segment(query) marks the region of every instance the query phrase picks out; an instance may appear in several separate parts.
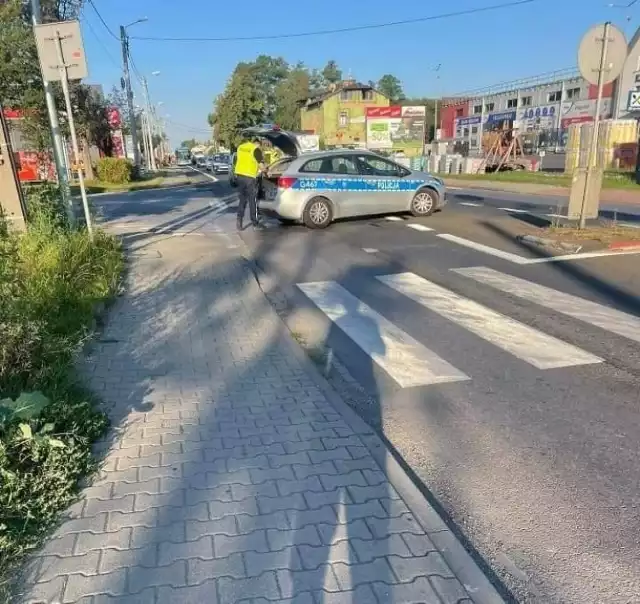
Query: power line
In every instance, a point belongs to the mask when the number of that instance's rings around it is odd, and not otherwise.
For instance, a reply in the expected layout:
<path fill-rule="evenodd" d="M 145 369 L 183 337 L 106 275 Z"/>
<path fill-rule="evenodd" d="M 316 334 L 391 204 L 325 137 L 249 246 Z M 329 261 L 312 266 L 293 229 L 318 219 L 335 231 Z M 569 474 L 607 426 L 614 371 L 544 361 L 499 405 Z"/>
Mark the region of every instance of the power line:
<path fill-rule="evenodd" d="M 211 134 L 212 130 L 211 128 L 207 129 L 191 126 L 174 121 L 168 118 L 163 118 L 166 122 L 179 127 L 188 131 L 199 133 L 204 133 Z"/>
<path fill-rule="evenodd" d="M 305 32 L 259 36 L 219 37 L 221 38 L 189 37 L 165 37 L 131 36 L 137 40 L 158 41 L 206 42 L 253 41 L 258 41 L 293 38 L 327 35 L 391 27 L 469 15 L 515 7 L 540 1 L 538 0 L 517 0 L 488 6 L 428 16 L 397 21 L 342 28 L 311 31 Z"/>
<path fill-rule="evenodd" d="M 105 44 L 86 17 L 82 21 L 88 28 L 91 32 L 94 37 L 98 42 L 104 51 L 106 55 L 116 67 L 120 70 L 122 67 L 120 63 L 115 59 L 108 49 Z"/>
<path fill-rule="evenodd" d="M 111 36 L 117 40 L 120 41 L 120 37 L 113 32 L 113 31 L 108 25 L 105 21 L 92 0 L 88 0 L 89 3 L 95 12 L 101 22 Z"/>

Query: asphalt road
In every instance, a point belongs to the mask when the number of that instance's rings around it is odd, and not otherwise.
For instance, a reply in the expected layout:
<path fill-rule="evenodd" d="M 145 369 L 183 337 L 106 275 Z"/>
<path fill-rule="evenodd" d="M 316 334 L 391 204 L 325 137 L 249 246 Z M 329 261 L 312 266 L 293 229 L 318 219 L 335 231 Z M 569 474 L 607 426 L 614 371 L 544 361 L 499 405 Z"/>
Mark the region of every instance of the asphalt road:
<path fill-rule="evenodd" d="M 474 200 L 456 190 L 449 208 L 428 219 L 373 219 L 338 223 L 321 232 L 272 224 L 263 233 L 247 229 L 241 234 L 259 271 L 261 283 L 294 333 L 326 371 L 331 382 L 368 422 L 377 426 L 428 493 L 514 601 L 582 604 L 640 602 L 640 463 L 640 273 L 636 268 L 640 255 L 552 260 L 535 250 L 523 248 L 502 225 L 503 216 L 518 218 L 499 208 L 540 202 L 537 198 L 473 191 Z M 192 188 L 98 198 L 105 220 L 131 239 L 143 241 L 147 232 L 202 235 L 228 232 L 234 228 L 233 195 L 227 184 L 198 175 Z M 474 241 L 473 224 L 485 224 Z"/>

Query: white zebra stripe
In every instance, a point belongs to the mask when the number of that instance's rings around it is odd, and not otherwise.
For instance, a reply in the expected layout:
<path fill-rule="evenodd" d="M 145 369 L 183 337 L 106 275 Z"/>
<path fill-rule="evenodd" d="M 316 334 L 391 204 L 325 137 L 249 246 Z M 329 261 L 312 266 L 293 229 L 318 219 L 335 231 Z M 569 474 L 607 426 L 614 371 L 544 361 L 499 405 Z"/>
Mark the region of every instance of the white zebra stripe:
<path fill-rule="evenodd" d="M 546 369 L 598 363 L 604 361 L 598 357 L 501 314 L 412 273 L 402 273 L 377 277 L 381 282 L 413 300 L 422 306 L 461 326 L 487 341 L 540 369 Z"/>

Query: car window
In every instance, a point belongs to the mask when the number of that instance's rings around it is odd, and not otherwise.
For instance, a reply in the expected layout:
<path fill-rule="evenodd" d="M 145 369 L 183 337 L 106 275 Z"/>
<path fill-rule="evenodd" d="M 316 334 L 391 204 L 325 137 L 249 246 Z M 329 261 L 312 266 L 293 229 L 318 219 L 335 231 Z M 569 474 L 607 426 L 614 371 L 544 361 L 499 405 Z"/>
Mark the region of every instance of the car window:
<path fill-rule="evenodd" d="M 358 156 L 361 167 L 363 173 L 367 175 L 386 177 L 399 177 L 406 176 L 410 172 L 400 166 L 383 158 L 368 155 Z"/>
<path fill-rule="evenodd" d="M 359 175 L 358 167 L 353 158 L 342 156 L 329 156 L 327 157 L 314 159 L 307 162 L 300 170 L 300 172 L 310 173 L 327 174 Z"/>

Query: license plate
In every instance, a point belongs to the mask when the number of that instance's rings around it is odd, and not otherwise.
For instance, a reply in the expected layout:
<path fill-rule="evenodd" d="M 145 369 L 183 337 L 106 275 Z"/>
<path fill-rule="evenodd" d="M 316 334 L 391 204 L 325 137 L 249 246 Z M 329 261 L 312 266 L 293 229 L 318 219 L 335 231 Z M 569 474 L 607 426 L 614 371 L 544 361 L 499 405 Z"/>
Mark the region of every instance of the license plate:
<path fill-rule="evenodd" d="M 277 189 L 273 187 L 271 187 L 266 190 L 266 194 L 265 196 L 267 200 L 272 201 L 276 199 L 277 193 Z"/>

